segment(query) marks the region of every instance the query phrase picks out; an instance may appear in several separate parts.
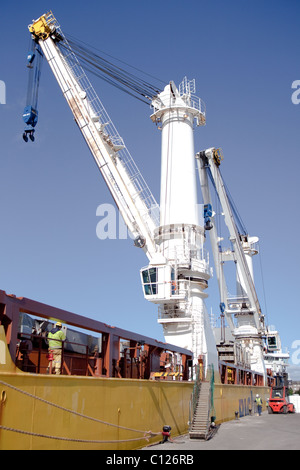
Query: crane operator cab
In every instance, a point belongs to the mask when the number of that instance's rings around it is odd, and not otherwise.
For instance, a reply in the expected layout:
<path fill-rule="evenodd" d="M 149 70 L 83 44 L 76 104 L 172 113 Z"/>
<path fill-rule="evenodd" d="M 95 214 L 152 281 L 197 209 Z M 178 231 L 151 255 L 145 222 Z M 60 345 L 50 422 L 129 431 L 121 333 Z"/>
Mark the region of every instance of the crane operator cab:
<path fill-rule="evenodd" d="M 170 301 L 184 297 L 185 293 L 180 290 L 181 282 L 175 275 L 175 269 L 169 265 L 165 265 L 153 266 L 149 265 L 149 266 L 140 270 L 144 296 L 148 300 L 157 303 Z"/>
<path fill-rule="evenodd" d="M 174 267 L 167 264 L 165 265 L 156 265 L 158 266 L 149 265 L 148 267 L 142 268 L 140 272 L 144 296 L 146 300 L 156 303 L 161 303 L 162 301 L 165 303 L 171 302 L 185 298 L 185 279 L 180 279 L 181 276 L 176 275 Z"/>

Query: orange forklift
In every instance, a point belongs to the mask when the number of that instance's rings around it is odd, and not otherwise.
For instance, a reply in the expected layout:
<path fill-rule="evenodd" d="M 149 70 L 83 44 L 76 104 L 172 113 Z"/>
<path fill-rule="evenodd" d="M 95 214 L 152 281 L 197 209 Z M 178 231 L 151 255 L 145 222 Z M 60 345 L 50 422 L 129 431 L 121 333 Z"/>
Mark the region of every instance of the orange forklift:
<path fill-rule="evenodd" d="M 281 413 L 285 414 L 290 413 L 295 413 L 295 409 L 294 404 L 289 402 L 288 390 L 287 377 L 276 376 L 276 385 L 271 388 L 269 401 L 268 404 L 268 414 L 277 413 Z"/>

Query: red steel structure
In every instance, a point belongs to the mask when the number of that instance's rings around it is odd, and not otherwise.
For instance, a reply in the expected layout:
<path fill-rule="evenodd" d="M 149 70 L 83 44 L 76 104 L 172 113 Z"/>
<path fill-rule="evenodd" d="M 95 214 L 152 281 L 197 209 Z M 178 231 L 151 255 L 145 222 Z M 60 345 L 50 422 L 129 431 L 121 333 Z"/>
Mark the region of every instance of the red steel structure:
<path fill-rule="evenodd" d="M 27 334 L 20 332 L 20 315 L 24 313 L 37 318 L 54 322 L 58 320 L 69 327 L 75 327 L 86 330 L 88 334 L 94 333 L 100 337 L 101 345 L 99 351 L 91 351 L 89 347 L 81 345 L 82 353 L 72 352 L 72 346 L 79 344 L 66 341 L 63 350 L 61 373 L 67 375 L 85 375 L 111 377 L 146 379 L 152 378 L 156 379 L 187 380 L 189 376 L 189 368 L 192 363 L 192 355 L 191 351 L 166 343 L 92 319 L 57 308 L 26 298 L 8 294 L 0 289 L 0 323 L 4 328 L 7 342 L 11 356 L 17 366 L 26 372 L 46 373 L 49 361 L 46 337 L 40 334 Z M 175 356 L 182 358 L 176 365 L 173 360 Z M 27 341 L 32 342 L 29 350 L 24 347 Z"/>

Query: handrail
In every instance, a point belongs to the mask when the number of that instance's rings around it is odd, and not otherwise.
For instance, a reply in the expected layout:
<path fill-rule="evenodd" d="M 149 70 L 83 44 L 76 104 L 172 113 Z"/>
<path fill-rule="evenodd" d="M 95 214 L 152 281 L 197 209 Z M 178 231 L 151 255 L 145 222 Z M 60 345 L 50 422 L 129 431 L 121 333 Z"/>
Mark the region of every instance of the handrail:
<path fill-rule="evenodd" d="M 196 372 L 196 377 L 194 385 L 189 404 L 189 431 L 192 425 L 193 419 L 198 401 L 199 396 L 200 392 L 201 384 L 200 363 L 195 366 Z"/>
<path fill-rule="evenodd" d="M 26 333 L 20 333 L 19 337 L 21 341 L 19 346 L 16 352 L 16 359 L 18 358 L 18 354 L 21 353 L 23 356 L 22 360 L 26 362 L 30 359 L 30 354 L 35 350 L 32 344 L 34 340 L 38 341 L 38 353 L 36 369 L 36 373 L 40 373 L 44 366 L 42 366 L 42 357 L 48 355 L 48 349 L 46 352 L 43 347 L 43 341 L 47 344 L 48 340 L 46 336 L 32 334 Z M 93 356 L 89 353 L 89 346 L 81 343 L 58 339 L 57 341 L 62 342 L 62 349 L 61 372 L 64 367 L 70 374 L 74 373 L 74 369 L 70 372 L 65 362 L 65 358 L 72 357 L 69 353 L 73 352 L 75 358 L 85 360 L 85 368 L 75 369 L 88 375 L 89 367 L 89 360 L 97 357 Z M 79 346 L 85 349 L 85 352 L 80 352 L 68 351 L 65 346 L 70 345 Z M 22 345 L 22 341 L 30 341 L 32 346 L 30 347 L 29 343 Z M 30 365 L 26 364 L 24 368 L 30 368 Z"/>

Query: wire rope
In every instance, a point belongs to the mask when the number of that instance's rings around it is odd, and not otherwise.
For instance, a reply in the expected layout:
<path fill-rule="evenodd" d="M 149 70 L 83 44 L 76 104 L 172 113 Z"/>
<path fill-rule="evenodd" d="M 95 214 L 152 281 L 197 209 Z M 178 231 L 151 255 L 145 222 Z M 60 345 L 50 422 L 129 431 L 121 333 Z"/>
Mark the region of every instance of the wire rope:
<path fill-rule="evenodd" d="M 247 230 L 244 224 L 231 195 L 228 188 L 225 183 L 223 177 L 222 178 L 224 187 L 231 209 L 233 213 L 239 234 L 247 235 Z M 214 179 L 211 172 L 210 168 L 208 168 L 208 174 L 214 189 L 216 192 L 219 199 L 219 196 Z M 220 168 L 219 170 L 219 171 L 221 175 Z"/>
<path fill-rule="evenodd" d="M 242 234 L 245 235 L 248 233 L 244 223 L 243 222 L 241 217 L 236 206 L 228 188 L 226 184 L 223 179 L 224 184 L 225 192 L 226 190 L 227 197 L 236 221 L 238 230 L 240 235 Z"/>
<path fill-rule="evenodd" d="M 69 41 L 72 41 L 83 44 L 88 47 L 97 51 L 98 52 L 100 52 L 106 56 L 111 58 L 141 73 L 146 76 L 148 76 L 161 83 L 165 85 L 166 81 L 164 81 L 146 72 L 145 72 L 138 68 L 126 62 L 107 53 L 102 50 L 91 45 L 69 34 L 65 37 L 67 37 Z"/>
<path fill-rule="evenodd" d="M 77 39 L 76 41 L 71 38 L 66 38 L 58 44 L 60 48 L 65 55 L 67 52 L 74 53 L 81 66 L 90 72 L 112 85 L 147 104 L 152 101 L 153 97 L 160 93 L 161 91 L 158 87 L 117 65 L 106 59 L 97 53 L 91 50 L 91 46 L 87 47 L 86 43 L 80 43 Z"/>
<path fill-rule="evenodd" d="M 121 429 L 139 433 L 144 433 L 157 434 L 150 431 L 148 431 L 135 429 L 115 424 L 96 418 L 89 416 L 83 414 L 69 409 L 57 404 L 32 394 L 24 390 L 14 386 L 4 381 L 0 380 L 1 384 L 14 390 L 25 395 L 61 410 L 77 416 L 109 426 L 114 427 Z"/>

